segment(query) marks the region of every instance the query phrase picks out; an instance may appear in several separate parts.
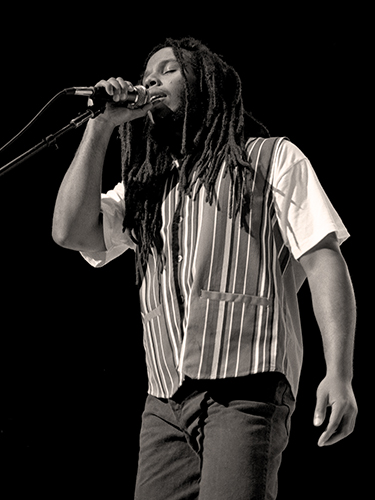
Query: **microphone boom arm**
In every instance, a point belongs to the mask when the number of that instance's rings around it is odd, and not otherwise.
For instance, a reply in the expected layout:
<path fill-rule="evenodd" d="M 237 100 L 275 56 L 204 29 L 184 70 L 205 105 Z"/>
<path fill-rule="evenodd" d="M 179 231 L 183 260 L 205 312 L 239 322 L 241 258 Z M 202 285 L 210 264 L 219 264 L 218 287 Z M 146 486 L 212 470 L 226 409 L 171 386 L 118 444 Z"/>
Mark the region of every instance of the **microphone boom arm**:
<path fill-rule="evenodd" d="M 57 132 L 46 137 L 39 143 L 24 153 L 7 164 L 0 168 L 0 177 L 41 151 L 46 148 L 53 146 L 58 150 L 57 139 L 69 131 L 77 129 L 91 118 L 94 118 L 105 111 L 105 103 L 101 103 L 100 106 L 89 107 L 86 111 L 70 121 L 68 125 L 57 131 Z"/>

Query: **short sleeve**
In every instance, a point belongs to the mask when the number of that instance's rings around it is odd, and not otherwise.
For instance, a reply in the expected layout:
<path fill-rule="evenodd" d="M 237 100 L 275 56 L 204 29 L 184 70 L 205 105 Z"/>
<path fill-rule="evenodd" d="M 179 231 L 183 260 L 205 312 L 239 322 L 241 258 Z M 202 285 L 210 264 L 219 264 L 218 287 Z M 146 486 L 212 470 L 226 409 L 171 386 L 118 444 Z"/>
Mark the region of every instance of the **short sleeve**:
<path fill-rule="evenodd" d="M 330 233 L 335 232 L 339 243 L 343 243 L 350 235 L 323 189 L 310 162 L 296 146 L 288 141 L 283 141 L 275 158 L 271 180 L 273 186 L 276 212 L 281 232 L 285 243 L 289 248 L 293 256 L 296 260 L 317 244 Z"/>
<path fill-rule="evenodd" d="M 81 252 L 81 254 L 89 264 L 95 267 L 102 267 L 125 252 L 129 248 L 135 250 L 136 246 L 131 238 L 128 230 L 123 231 L 124 207 L 124 187 L 122 183 L 118 183 L 114 189 L 102 194 L 101 203 L 101 211 L 103 215 L 103 225 L 104 239 L 106 247 L 106 251 L 102 252 Z"/>

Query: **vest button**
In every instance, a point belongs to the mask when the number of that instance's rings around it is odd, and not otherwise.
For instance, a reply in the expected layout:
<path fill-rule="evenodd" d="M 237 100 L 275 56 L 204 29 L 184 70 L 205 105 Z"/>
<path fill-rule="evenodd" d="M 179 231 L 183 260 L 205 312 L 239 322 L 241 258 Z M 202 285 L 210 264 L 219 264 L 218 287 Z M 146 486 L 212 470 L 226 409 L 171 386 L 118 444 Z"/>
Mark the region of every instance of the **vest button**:
<path fill-rule="evenodd" d="M 177 260 L 179 264 L 183 259 L 183 256 L 182 255 L 178 255 Z"/>

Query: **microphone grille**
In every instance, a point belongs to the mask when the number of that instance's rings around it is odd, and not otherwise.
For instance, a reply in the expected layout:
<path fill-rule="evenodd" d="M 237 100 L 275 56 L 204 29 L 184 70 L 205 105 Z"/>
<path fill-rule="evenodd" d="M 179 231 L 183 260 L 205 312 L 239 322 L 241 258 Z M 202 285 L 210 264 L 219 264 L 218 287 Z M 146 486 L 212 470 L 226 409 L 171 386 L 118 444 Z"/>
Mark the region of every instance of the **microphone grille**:
<path fill-rule="evenodd" d="M 148 103 L 149 101 L 149 94 L 147 89 L 142 85 L 137 85 L 133 87 L 135 89 L 137 94 L 137 98 L 135 100 L 131 105 L 133 107 L 141 107 Z"/>

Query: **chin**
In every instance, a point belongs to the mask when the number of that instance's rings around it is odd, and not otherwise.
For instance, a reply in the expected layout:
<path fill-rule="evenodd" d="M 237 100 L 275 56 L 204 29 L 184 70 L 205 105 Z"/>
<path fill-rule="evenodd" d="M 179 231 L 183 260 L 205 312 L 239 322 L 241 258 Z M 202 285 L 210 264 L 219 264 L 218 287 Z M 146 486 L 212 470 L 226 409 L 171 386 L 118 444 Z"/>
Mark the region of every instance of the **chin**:
<path fill-rule="evenodd" d="M 167 106 L 163 103 L 159 103 L 149 112 L 149 116 L 153 124 L 157 124 L 159 121 L 164 119 L 168 116 L 171 116 L 174 112 Z"/>

